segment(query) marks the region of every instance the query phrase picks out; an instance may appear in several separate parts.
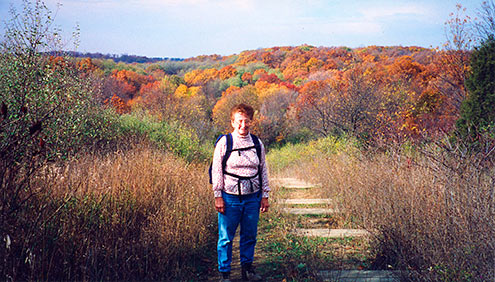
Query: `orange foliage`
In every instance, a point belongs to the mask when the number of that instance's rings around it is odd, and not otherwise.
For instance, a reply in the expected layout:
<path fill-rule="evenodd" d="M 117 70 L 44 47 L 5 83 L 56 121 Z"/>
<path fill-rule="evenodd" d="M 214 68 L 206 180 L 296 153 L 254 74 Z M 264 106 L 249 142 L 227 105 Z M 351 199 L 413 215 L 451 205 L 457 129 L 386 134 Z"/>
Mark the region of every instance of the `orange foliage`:
<path fill-rule="evenodd" d="M 119 84 L 121 93 L 114 93 L 121 97 L 127 97 L 131 100 L 137 94 L 142 86 L 155 81 L 152 76 L 145 75 L 141 75 L 133 71 L 127 70 L 113 70 L 111 76 L 116 79 Z"/>
<path fill-rule="evenodd" d="M 104 102 L 104 104 L 112 107 L 116 110 L 117 113 L 121 114 L 128 113 L 130 110 L 130 106 L 126 104 L 126 102 L 121 98 L 115 95 L 113 95 L 110 99 L 106 99 Z"/>
<path fill-rule="evenodd" d="M 50 56 L 49 59 L 50 67 L 53 69 L 61 69 L 69 67 L 69 60 L 68 62 L 65 58 L 58 56 Z"/>
<path fill-rule="evenodd" d="M 140 96 L 142 96 L 146 94 L 147 93 L 151 92 L 155 89 L 159 88 L 161 84 L 159 81 L 155 81 L 146 84 L 142 86 L 139 92 Z"/>
<path fill-rule="evenodd" d="M 89 73 L 93 72 L 99 68 L 95 65 L 93 63 L 91 58 L 84 58 L 79 61 L 78 61 L 76 65 L 79 70 L 85 73 Z"/>
<path fill-rule="evenodd" d="M 319 70 L 324 64 L 324 62 L 320 60 L 313 57 L 309 59 L 304 65 L 307 69 L 308 72 L 313 72 Z"/>
<path fill-rule="evenodd" d="M 414 62 L 411 56 L 403 56 L 393 61 L 395 62 L 388 67 L 389 72 L 392 76 L 391 79 L 404 78 L 407 80 L 410 80 L 418 76 L 423 70 L 423 66 L 418 63 Z"/>
<path fill-rule="evenodd" d="M 231 86 L 225 90 L 222 94 L 222 98 L 236 92 L 240 90 L 240 88 L 236 86 Z"/>
<path fill-rule="evenodd" d="M 243 51 L 239 56 L 237 62 L 238 65 L 245 65 L 257 61 L 257 57 L 255 53 L 252 51 Z"/>
<path fill-rule="evenodd" d="M 236 75 L 237 75 L 237 70 L 233 67 L 230 65 L 223 67 L 218 73 L 218 75 L 220 79 L 225 80 L 230 78 Z"/>

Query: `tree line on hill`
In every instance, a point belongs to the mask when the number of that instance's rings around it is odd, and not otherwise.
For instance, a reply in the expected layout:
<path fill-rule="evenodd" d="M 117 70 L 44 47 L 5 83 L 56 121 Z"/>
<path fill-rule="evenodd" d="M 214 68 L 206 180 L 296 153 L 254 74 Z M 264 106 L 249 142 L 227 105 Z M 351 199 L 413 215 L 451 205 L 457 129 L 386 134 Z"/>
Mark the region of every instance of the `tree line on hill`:
<path fill-rule="evenodd" d="M 124 54 L 105 54 L 97 52 L 89 52 L 67 51 L 51 51 L 46 53 L 49 55 L 56 56 L 70 57 L 79 58 L 86 58 L 107 60 L 108 59 L 115 61 L 117 63 L 121 62 L 130 64 L 135 63 L 154 63 L 162 61 L 183 61 L 183 58 L 156 57 L 150 57 L 134 55 Z"/>

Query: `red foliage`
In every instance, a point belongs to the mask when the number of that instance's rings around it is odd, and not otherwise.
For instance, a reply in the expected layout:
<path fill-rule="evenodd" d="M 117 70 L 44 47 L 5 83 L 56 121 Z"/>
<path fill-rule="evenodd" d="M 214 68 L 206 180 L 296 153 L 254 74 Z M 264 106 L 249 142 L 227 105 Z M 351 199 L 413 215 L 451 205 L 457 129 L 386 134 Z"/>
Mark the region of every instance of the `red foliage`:
<path fill-rule="evenodd" d="M 152 76 L 139 74 L 133 71 L 127 70 L 113 70 L 111 76 L 112 78 L 116 79 L 118 85 L 120 89 L 117 89 L 118 93 L 113 93 L 118 96 L 127 99 L 132 99 L 139 92 L 141 87 L 146 84 L 154 82 L 156 80 Z"/>
<path fill-rule="evenodd" d="M 253 79 L 253 75 L 251 73 L 247 72 L 245 73 L 241 76 L 241 80 L 242 80 L 249 83 L 250 84 L 252 83 Z"/>
<path fill-rule="evenodd" d="M 269 83 L 276 84 L 280 83 L 282 81 L 274 74 L 270 74 L 264 73 L 259 77 L 258 81 L 264 81 Z"/>

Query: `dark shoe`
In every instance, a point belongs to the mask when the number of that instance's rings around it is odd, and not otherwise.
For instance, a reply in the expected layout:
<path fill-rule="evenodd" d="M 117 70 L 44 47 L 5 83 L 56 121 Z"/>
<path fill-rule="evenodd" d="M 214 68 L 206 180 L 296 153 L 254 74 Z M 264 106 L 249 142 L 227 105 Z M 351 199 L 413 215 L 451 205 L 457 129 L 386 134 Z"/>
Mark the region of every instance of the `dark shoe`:
<path fill-rule="evenodd" d="M 245 281 L 261 281 L 262 279 L 262 277 L 255 272 L 253 267 L 252 264 L 244 264 L 246 265 L 242 265 L 242 280 Z"/>
<path fill-rule="evenodd" d="M 221 277 L 219 281 L 222 282 L 231 282 L 230 277 L 230 272 L 220 272 L 222 277 Z"/>

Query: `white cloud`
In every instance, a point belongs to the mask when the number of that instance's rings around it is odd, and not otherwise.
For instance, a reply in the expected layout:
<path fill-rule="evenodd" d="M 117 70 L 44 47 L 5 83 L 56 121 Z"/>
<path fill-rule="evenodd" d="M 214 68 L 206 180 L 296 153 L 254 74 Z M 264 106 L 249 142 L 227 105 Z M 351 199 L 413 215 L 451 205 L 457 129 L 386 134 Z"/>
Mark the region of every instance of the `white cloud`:
<path fill-rule="evenodd" d="M 422 6 L 411 4 L 408 5 L 396 6 L 391 6 L 369 7 L 365 8 L 360 11 L 363 16 L 368 19 L 380 19 L 386 17 L 390 17 L 404 15 L 413 15 L 422 17 L 427 16 L 431 13 Z"/>
<path fill-rule="evenodd" d="M 312 18 L 308 18 L 301 22 L 296 25 L 310 32 L 325 34 L 330 35 L 337 35 L 335 34 L 344 35 L 366 35 L 382 33 L 383 29 L 380 23 L 372 21 L 365 19 L 340 19 L 325 21 L 319 20 Z"/>
<path fill-rule="evenodd" d="M 342 22 L 330 23 L 326 25 L 330 31 L 332 29 L 332 33 L 347 34 L 365 34 L 367 35 L 375 33 L 381 33 L 383 29 L 381 25 L 377 22 L 363 21 L 350 21 L 346 22 Z"/>
<path fill-rule="evenodd" d="M 209 0 L 127 0 L 127 2 L 129 2 L 135 5 L 139 5 L 144 7 L 151 6 L 167 7 L 170 6 L 185 6 L 196 5 L 207 4 Z M 114 1 L 117 3 L 123 2 L 121 1 Z"/>

